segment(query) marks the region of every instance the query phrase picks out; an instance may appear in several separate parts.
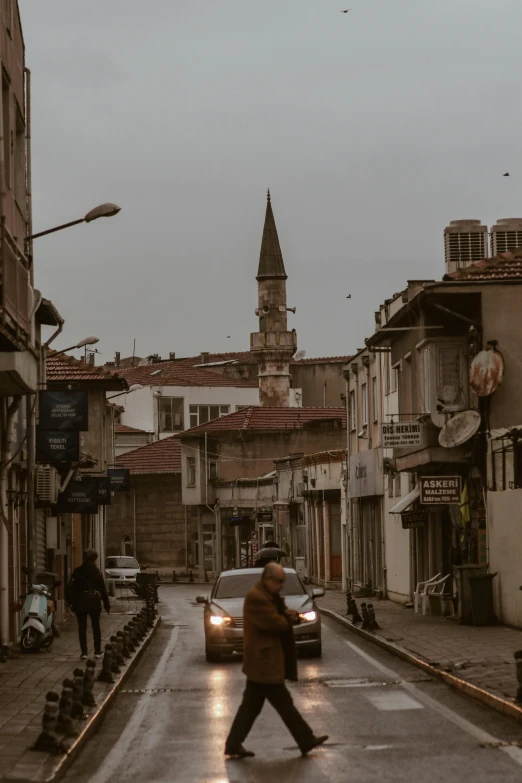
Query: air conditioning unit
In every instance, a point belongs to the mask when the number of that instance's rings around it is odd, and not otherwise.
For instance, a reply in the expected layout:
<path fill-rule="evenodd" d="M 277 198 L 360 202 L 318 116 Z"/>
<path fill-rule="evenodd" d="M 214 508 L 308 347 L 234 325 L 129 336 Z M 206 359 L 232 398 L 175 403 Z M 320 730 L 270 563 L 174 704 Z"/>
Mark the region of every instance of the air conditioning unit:
<path fill-rule="evenodd" d="M 60 478 L 56 469 L 49 466 L 38 466 L 36 473 L 36 493 L 39 501 L 52 505 L 57 502 L 60 485 Z"/>

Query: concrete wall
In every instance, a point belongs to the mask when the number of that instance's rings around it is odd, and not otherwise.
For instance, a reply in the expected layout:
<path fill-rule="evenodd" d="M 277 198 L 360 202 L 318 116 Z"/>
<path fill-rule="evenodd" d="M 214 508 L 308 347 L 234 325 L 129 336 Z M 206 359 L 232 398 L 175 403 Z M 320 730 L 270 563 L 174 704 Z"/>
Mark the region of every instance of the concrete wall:
<path fill-rule="evenodd" d="M 520 533 L 522 525 L 522 489 L 499 492 L 487 492 L 488 512 L 489 569 L 491 573 L 499 572 L 493 582 L 497 616 L 502 623 L 522 628 L 522 593 L 519 589 L 522 583 L 522 537 Z"/>
<path fill-rule="evenodd" d="M 344 365 L 340 363 L 302 364 L 296 363 L 290 365 L 290 370 L 293 381 L 293 387 L 302 389 L 302 406 L 307 407 L 339 407 L 342 403 L 341 396 L 345 391 L 345 383 L 342 373 Z"/>
<path fill-rule="evenodd" d="M 155 474 L 131 476 L 131 492 L 114 493 L 111 505 L 107 507 L 107 554 L 121 554 L 121 542 L 124 536 L 129 536 L 132 543 L 134 538 L 134 492 L 136 505 L 136 555 L 139 563 L 153 568 L 164 569 L 184 567 L 186 559 L 186 535 L 185 512 L 181 502 L 181 476 L 173 474 Z M 195 532 L 189 529 L 189 537 Z"/>

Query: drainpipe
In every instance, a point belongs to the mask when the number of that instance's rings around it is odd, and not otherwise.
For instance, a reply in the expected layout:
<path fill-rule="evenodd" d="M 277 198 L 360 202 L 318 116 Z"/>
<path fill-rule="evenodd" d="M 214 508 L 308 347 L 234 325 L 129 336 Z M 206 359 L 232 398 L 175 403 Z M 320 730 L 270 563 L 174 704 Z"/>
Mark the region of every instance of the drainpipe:
<path fill-rule="evenodd" d="M 9 405 L 6 400 L 2 402 L 3 433 L 1 453 L 0 484 L 0 615 L 0 645 L 7 646 L 9 637 L 9 545 L 8 520 L 6 510 L 8 506 L 8 498 L 7 494 L 8 484 L 8 467 L 14 435 L 14 421 L 20 405 L 21 397 L 17 395 Z"/>
<path fill-rule="evenodd" d="M 137 560 L 137 533 L 136 510 L 136 485 L 133 488 L 133 536 L 134 552 L 134 556 Z"/>
<path fill-rule="evenodd" d="M 188 524 L 188 508 L 185 504 L 184 508 L 185 518 L 185 538 L 186 548 L 185 567 L 186 573 L 188 576 L 189 562 L 189 547 Z"/>
<path fill-rule="evenodd" d="M 216 555 L 215 559 L 217 575 L 222 571 L 222 558 L 221 547 L 222 549 L 220 516 L 215 506 L 214 508 L 210 507 L 208 503 L 208 451 L 207 434 L 205 431 L 205 502 L 206 508 L 210 510 L 214 514 L 215 518 L 216 542 Z"/>

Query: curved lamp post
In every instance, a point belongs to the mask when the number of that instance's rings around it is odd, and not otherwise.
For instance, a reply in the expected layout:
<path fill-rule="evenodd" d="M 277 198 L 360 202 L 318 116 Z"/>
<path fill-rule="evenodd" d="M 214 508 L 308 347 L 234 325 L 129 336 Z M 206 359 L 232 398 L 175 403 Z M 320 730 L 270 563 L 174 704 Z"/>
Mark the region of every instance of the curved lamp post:
<path fill-rule="evenodd" d="M 27 242 L 45 235 L 53 233 L 84 222 L 89 223 L 101 217 L 111 217 L 117 214 L 121 209 L 118 205 L 111 203 L 105 203 L 94 208 L 87 213 L 83 218 L 75 220 L 35 234 L 26 237 L 25 240 Z"/>

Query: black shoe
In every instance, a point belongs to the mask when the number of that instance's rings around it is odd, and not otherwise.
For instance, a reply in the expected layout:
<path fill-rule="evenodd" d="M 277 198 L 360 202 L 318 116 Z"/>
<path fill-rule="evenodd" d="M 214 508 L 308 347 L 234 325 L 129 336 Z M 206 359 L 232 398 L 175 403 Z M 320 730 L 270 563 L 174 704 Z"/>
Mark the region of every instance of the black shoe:
<path fill-rule="evenodd" d="M 315 737 L 310 745 L 305 748 L 301 748 L 301 753 L 304 757 L 311 751 L 324 743 L 329 739 L 328 735 L 320 735 L 322 736 Z"/>
<path fill-rule="evenodd" d="M 254 757 L 255 753 L 247 750 L 241 745 L 236 748 L 225 748 L 225 755 L 235 758 L 243 759 L 244 758 Z"/>

